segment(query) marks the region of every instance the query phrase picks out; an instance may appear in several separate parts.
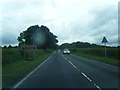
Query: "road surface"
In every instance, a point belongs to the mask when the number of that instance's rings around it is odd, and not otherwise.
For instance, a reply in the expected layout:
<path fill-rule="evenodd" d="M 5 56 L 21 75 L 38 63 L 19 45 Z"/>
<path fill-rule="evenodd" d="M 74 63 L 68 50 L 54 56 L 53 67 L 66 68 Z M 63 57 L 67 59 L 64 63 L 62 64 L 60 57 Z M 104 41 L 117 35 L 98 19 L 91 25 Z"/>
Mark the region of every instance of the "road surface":
<path fill-rule="evenodd" d="M 31 72 L 26 76 L 12 88 L 95 88 L 99 90 L 102 90 L 102 88 L 118 88 L 118 68 L 114 66 L 106 64 L 99 62 L 74 55 L 70 54 L 62 54 L 61 51 L 56 51 L 41 64 L 34 70 Z"/>

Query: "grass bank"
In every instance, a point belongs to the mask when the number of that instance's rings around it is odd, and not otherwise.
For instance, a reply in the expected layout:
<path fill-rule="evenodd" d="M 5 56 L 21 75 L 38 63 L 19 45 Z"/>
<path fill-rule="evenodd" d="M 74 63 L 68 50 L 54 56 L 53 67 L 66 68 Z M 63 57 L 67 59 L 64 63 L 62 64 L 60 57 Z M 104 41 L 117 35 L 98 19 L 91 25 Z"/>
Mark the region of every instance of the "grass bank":
<path fill-rule="evenodd" d="M 3 63 L 2 70 L 2 75 L 3 83 L 2 81 L 3 87 L 6 87 L 10 85 L 14 82 L 22 78 L 25 74 L 29 72 L 37 66 L 47 58 L 51 54 L 53 50 L 45 50 L 47 51 L 41 50 L 27 52 L 27 56 L 32 56 L 32 58 L 34 58 L 32 61 L 24 60 L 23 56 L 22 58 L 21 56 L 18 48 L 13 48 L 9 49 L 3 49 L 2 53 L 3 51 L 2 57 L 3 55 L 2 59 Z"/>
<path fill-rule="evenodd" d="M 101 62 L 108 64 L 114 65 L 115 66 L 119 66 L 120 68 L 120 62 L 118 54 L 118 49 L 116 48 L 107 48 L 107 58 L 104 58 L 104 49 L 102 48 L 79 48 L 77 49 L 76 47 L 75 49 L 71 49 L 71 52 L 76 55 L 88 58 L 89 59 L 95 60 Z"/>

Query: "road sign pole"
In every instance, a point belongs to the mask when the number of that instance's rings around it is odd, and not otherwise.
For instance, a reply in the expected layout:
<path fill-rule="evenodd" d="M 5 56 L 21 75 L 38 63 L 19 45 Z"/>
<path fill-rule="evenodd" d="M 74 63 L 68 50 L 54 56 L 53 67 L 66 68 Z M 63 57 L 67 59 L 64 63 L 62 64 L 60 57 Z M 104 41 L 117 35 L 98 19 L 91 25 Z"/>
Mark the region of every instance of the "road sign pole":
<path fill-rule="evenodd" d="M 106 51 L 106 42 L 105 44 L 105 59 L 107 54 Z"/>
<path fill-rule="evenodd" d="M 104 46 L 105 48 L 104 52 L 105 50 L 105 59 L 107 56 L 106 47 L 106 42 L 107 43 L 109 42 L 107 40 L 104 36 L 102 42 L 103 43 L 105 44 Z"/>

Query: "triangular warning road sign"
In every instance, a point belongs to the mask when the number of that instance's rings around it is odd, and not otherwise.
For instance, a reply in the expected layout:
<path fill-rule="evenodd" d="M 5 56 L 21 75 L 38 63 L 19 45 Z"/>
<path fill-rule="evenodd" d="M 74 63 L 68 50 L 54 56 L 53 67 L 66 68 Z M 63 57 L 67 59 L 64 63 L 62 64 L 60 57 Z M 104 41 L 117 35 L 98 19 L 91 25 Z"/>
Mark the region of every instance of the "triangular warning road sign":
<path fill-rule="evenodd" d="M 108 43 L 107 39 L 105 38 L 107 37 L 103 37 L 102 43 Z"/>

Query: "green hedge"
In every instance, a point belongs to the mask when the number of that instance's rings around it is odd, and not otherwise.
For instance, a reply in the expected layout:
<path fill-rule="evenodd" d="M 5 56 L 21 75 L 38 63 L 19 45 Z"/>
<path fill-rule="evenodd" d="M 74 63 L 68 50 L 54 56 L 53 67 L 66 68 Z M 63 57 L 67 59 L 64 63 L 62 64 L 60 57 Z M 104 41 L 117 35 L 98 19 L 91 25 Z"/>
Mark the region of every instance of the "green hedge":
<path fill-rule="evenodd" d="M 13 48 L 8 48 L 10 49 L 2 49 L 2 65 L 4 65 L 8 63 L 14 62 L 20 60 L 22 60 L 22 57 L 21 57 L 18 47 L 17 49 Z"/>
<path fill-rule="evenodd" d="M 52 50 L 49 49 L 45 50 L 39 49 L 35 51 L 27 51 L 23 52 L 25 51 L 20 51 L 20 49 L 18 48 L 5 48 L 3 49 L 2 50 L 2 65 L 6 65 L 6 64 L 18 61 L 23 60 L 27 60 L 28 58 L 32 58 L 32 60 L 35 60 L 37 57 L 42 55 L 46 53 L 50 53 Z"/>
<path fill-rule="evenodd" d="M 87 54 L 94 55 L 102 57 L 106 56 L 105 55 L 105 51 L 104 47 L 100 48 L 72 48 L 70 49 L 72 53 L 73 52 L 79 52 Z M 120 50 L 120 48 L 106 48 L 107 56 L 108 58 L 117 59 L 118 60 L 119 59 L 118 50 Z"/>

